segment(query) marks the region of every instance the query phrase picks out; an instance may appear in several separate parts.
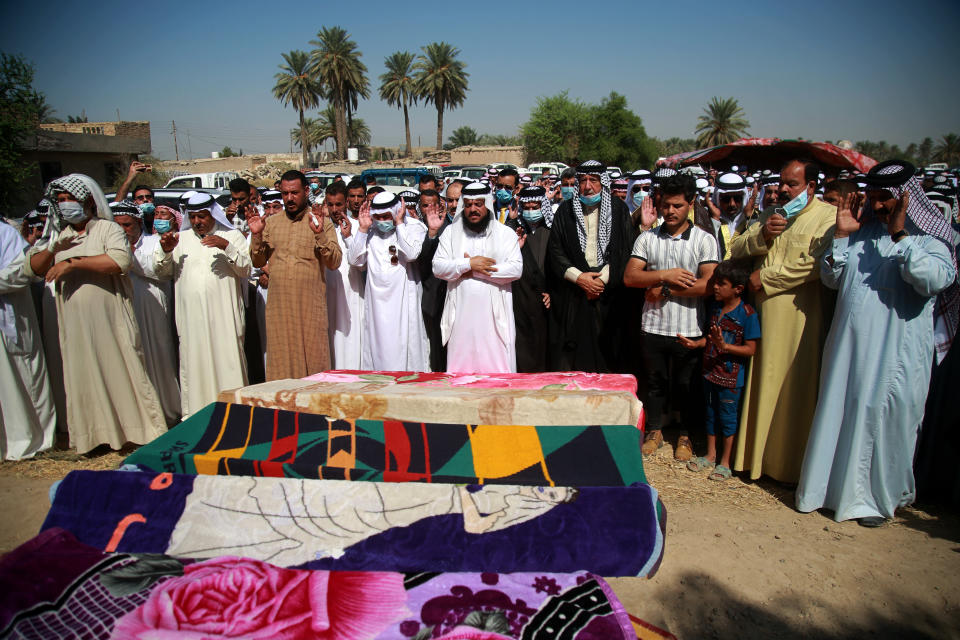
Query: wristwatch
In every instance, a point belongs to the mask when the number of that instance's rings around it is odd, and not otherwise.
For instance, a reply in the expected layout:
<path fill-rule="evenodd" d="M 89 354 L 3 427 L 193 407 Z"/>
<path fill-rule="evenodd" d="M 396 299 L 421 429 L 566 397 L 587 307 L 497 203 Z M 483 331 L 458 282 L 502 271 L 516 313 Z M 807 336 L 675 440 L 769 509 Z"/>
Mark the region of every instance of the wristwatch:
<path fill-rule="evenodd" d="M 896 243 L 903 238 L 909 235 L 905 229 L 902 229 L 891 236 L 892 241 Z"/>
<path fill-rule="evenodd" d="M 661 296 L 665 298 L 669 298 L 671 296 L 671 292 L 670 288 L 668 284 L 664 283 L 661 288 Z"/>

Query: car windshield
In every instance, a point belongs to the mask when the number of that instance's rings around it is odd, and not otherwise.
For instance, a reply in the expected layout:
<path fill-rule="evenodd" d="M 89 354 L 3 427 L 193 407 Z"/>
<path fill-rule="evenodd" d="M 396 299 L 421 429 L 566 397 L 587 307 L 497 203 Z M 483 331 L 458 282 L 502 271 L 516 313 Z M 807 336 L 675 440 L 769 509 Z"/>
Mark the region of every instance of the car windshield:
<path fill-rule="evenodd" d="M 485 169 L 467 169 L 463 171 L 463 175 L 468 178 L 473 179 L 478 179 L 482 177 L 485 173 Z"/>

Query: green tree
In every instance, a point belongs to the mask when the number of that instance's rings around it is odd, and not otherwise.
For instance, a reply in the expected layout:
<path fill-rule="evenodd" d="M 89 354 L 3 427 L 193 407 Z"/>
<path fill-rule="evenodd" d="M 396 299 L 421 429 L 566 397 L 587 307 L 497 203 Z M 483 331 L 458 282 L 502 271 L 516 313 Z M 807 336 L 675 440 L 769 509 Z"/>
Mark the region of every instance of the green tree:
<path fill-rule="evenodd" d="M 960 160 L 960 138 L 957 134 L 951 133 L 943 136 L 934 151 L 934 157 L 937 161 L 944 162 L 951 166 L 957 165 Z"/>
<path fill-rule="evenodd" d="M 295 50 L 281 55 L 286 63 L 279 65 L 282 72 L 275 75 L 276 84 L 273 89 L 274 96 L 286 106 L 292 104 L 299 114 L 300 145 L 302 152 L 302 166 L 307 166 L 309 147 L 307 139 L 307 128 L 305 122 L 305 110 L 318 106 L 322 88 L 309 72 L 309 56 L 305 51 Z"/>
<path fill-rule="evenodd" d="M 68 116 L 68 123 L 88 123 L 89 121 L 85 113 L 83 109 L 80 116 Z"/>
<path fill-rule="evenodd" d="M 590 108 L 592 122 L 591 133 L 581 151 L 581 160 L 593 158 L 606 163 L 622 167 L 643 167 L 652 166 L 657 156 L 656 146 L 646 134 L 641 118 L 627 108 L 626 97 L 612 91 L 600 104 Z"/>
<path fill-rule="evenodd" d="M 437 133 L 436 150 L 442 149 L 443 114 L 445 109 L 453 109 L 462 105 L 465 99 L 468 88 L 468 73 L 464 71 L 466 64 L 456 58 L 460 50 L 445 42 L 435 42 L 421 48 L 423 53 L 419 55 L 415 67 L 417 74 L 417 93 L 426 103 L 435 105 L 437 112 Z"/>
<path fill-rule="evenodd" d="M 224 158 L 233 157 L 240 155 L 233 151 L 229 146 L 225 146 L 220 152 L 220 156 Z"/>
<path fill-rule="evenodd" d="M 693 138 L 682 139 L 678 137 L 673 137 L 663 140 L 653 138 L 652 140 L 657 148 L 659 156 L 666 157 L 679 153 L 693 151 L 698 149 L 696 142 Z"/>
<path fill-rule="evenodd" d="M 522 144 L 521 140 L 519 136 L 508 136 L 500 134 L 482 134 L 477 140 L 476 144 L 483 146 L 518 146 Z"/>
<path fill-rule="evenodd" d="M 348 140 L 348 112 L 356 109 L 360 98 L 369 98 L 369 83 L 366 76 L 367 68 L 360 60 L 362 53 L 357 50 L 356 45 L 342 27 L 323 27 L 318 33 L 316 39 L 309 42 L 316 48 L 311 52 L 311 71 L 320 81 L 323 86 L 324 96 L 333 106 L 335 113 L 337 156 L 340 160 L 345 157 Z"/>
<path fill-rule="evenodd" d="M 700 148 L 726 144 L 746 136 L 750 123 L 744 118 L 745 114 L 735 98 L 720 99 L 715 95 L 704 109 L 704 115 L 699 116 L 695 132 L 697 136 L 696 142 Z"/>
<path fill-rule="evenodd" d="M 916 158 L 920 166 L 925 166 L 929 164 L 933 155 L 933 139 L 926 136 L 917 148 Z"/>
<path fill-rule="evenodd" d="M 329 139 L 335 139 L 335 133 L 333 120 L 326 117 L 325 112 L 321 112 L 321 117 L 317 118 L 306 118 L 304 124 L 306 131 L 306 136 L 305 141 L 308 153 L 321 146 Z M 303 137 L 300 128 L 298 127 L 291 130 L 291 140 L 298 145 L 302 144 Z M 330 114 L 332 117 L 332 110 Z"/>
<path fill-rule="evenodd" d="M 588 106 L 579 100 L 570 100 L 567 90 L 549 97 L 538 97 L 537 102 L 531 111 L 530 119 L 521 126 L 521 135 L 527 156 L 527 162 L 548 161 L 560 161 L 570 165 L 575 164 L 580 155 L 581 148 L 590 134 L 592 117 Z"/>
<path fill-rule="evenodd" d="M 407 156 L 412 155 L 411 138 L 408 109 L 409 104 L 416 104 L 418 97 L 416 90 L 416 83 L 413 68 L 414 54 L 406 51 L 393 53 L 385 59 L 386 72 L 380 76 L 381 84 L 379 92 L 381 99 L 385 101 L 391 106 L 395 106 L 403 109 L 405 132 Z"/>
<path fill-rule="evenodd" d="M 472 128 L 468 126 L 461 126 L 452 132 L 449 139 L 449 143 L 452 148 L 477 144 L 479 139 L 477 132 Z"/>
<path fill-rule="evenodd" d="M 25 147 L 35 133 L 40 117 L 40 105 L 44 104 L 43 94 L 33 88 L 34 67 L 21 56 L 0 53 L 0 211 L 8 214 L 25 199 L 22 189 L 36 169 L 35 165 L 24 161 Z"/>

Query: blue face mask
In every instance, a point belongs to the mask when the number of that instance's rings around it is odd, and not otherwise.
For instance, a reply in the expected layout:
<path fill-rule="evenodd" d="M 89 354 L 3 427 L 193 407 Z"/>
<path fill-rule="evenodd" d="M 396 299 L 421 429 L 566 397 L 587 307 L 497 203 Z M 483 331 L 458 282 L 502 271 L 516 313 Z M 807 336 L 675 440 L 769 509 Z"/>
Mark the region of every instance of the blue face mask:
<path fill-rule="evenodd" d="M 647 194 L 643 190 L 636 192 L 632 195 L 633 202 L 636 206 L 640 207 L 645 199 Z"/>
<path fill-rule="evenodd" d="M 375 224 L 378 231 L 383 234 L 388 234 L 395 230 L 395 224 L 393 220 L 376 220 Z"/>
<path fill-rule="evenodd" d="M 155 210 L 155 205 L 152 203 L 146 202 L 138 205 L 139 212 L 144 215 L 148 215 L 153 214 Z"/>
<path fill-rule="evenodd" d="M 170 231 L 172 227 L 171 221 L 167 219 L 155 219 L 153 225 L 154 229 L 157 233 L 162 234 L 166 233 Z"/>
<path fill-rule="evenodd" d="M 561 186 L 561 192 L 563 200 L 571 200 L 575 193 L 575 188 L 571 186 Z"/>
<path fill-rule="evenodd" d="M 541 209 L 532 209 L 528 210 L 523 210 L 522 215 L 523 219 L 529 222 L 533 223 L 538 222 L 544 218 L 543 214 Z"/>
<path fill-rule="evenodd" d="M 581 203 L 587 206 L 591 206 L 595 205 L 601 201 L 602 192 L 598 193 L 591 196 L 580 195 L 580 199 Z"/>
<path fill-rule="evenodd" d="M 316 192 L 319 188 L 319 184 L 315 183 L 310 183 L 309 187 L 311 192 Z"/>
<path fill-rule="evenodd" d="M 781 208 L 785 216 L 789 219 L 804 209 L 808 203 L 808 196 L 807 191 L 805 188 L 800 194 L 788 202 Z"/>
<path fill-rule="evenodd" d="M 512 200 L 513 196 L 513 192 L 506 189 L 498 189 L 496 192 L 496 197 L 498 202 L 504 205 L 508 203 Z"/>

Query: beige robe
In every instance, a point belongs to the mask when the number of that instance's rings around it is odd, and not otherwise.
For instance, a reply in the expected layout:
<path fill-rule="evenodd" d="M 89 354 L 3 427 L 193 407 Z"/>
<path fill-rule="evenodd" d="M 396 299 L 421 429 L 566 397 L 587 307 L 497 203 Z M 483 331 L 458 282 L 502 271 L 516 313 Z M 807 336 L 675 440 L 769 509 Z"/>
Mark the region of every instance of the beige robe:
<path fill-rule="evenodd" d="M 244 236 L 239 231 L 227 229 L 218 225 L 213 234 L 226 238 L 229 243 L 225 250 L 201 245 L 201 239 L 192 228 L 180 232 L 178 244 L 171 253 L 165 253 L 158 242 L 154 255 L 154 270 L 158 278 L 174 277 L 176 324 L 180 340 L 180 384 L 182 411 L 184 419 L 216 400 L 220 391 L 246 386 L 248 378 L 243 346 L 245 329 L 244 297 L 251 266 Z"/>
<path fill-rule="evenodd" d="M 145 444 L 167 431 L 163 414 L 153 386 L 146 372 L 139 334 L 132 304 L 132 283 L 126 274 L 133 259 L 122 227 L 110 221 L 92 218 L 81 234 L 70 226 L 60 232 L 60 237 L 79 237 L 83 240 L 75 246 L 56 254 L 56 264 L 71 258 L 106 254 L 120 266 L 121 274 L 109 275 L 77 270 L 67 275 L 57 283 L 56 299 L 67 406 L 70 441 L 79 453 L 85 453 L 102 444 L 118 449 L 128 442 Z M 24 272 L 33 276 L 28 257 L 37 250 L 30 250 L 24 263 Z"/>
<path fill-rule="evenodd" d="M 829 245 L 836 216 L 835 207 L 814 198 L 768 246 L 762 234 L 763 225 L 773 210 L 762 213 L 761 220 L 730 240 L 732 259 L 754 257 L 754 269 L 759 269 L 763 291 L 756 293 L 756 306 L 760 312 L 761 338 L 752 361 L 746 385 L 733 468 L 738 471 L 749 470 L 753 480 L 764 474 L 782 482 L 798 482 L 807 439 L 816 407 L 823 344 L 829 327 L 833 296 L 820 282 L 818 259 Z"/>

